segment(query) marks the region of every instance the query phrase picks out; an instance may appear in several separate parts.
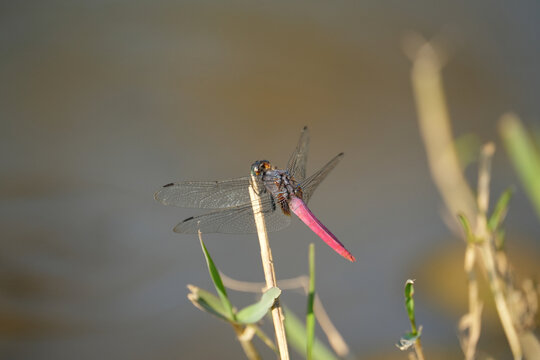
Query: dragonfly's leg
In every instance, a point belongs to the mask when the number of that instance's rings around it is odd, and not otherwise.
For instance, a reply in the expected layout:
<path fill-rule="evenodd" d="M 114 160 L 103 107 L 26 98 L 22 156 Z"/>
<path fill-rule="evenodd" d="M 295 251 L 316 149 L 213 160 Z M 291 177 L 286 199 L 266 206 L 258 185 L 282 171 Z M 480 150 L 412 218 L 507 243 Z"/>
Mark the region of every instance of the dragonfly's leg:
<path fill-rule="evenodd" d="M 262 182 L 263 181 L 258 181 L 258 185 L 253 183 L 254 179 L 252 177 L 250 180 L 250 184 L 254 191 L 258 196 L 260 196 L 265 193 L 266 193 L 266 188 Z"/>
<path fill-rule="evenodd" d="M 271 203 L 272 211 L 275 211 L 276 209 L 276 204 L 273 196 L 271 196 L 270 199 L 271 199 Z"/>

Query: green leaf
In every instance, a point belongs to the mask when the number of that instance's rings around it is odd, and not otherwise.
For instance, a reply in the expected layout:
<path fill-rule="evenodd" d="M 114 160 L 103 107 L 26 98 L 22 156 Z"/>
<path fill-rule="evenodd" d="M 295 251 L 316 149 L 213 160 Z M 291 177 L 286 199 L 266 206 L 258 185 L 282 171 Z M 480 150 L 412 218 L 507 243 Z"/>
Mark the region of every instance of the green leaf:
<path fill-rule="evenodd" d="M 413 336 L 417 334 L 417 332 L 415 317 L 415 308 L 413 294 L 414 296 L 414 281 L 410 279 L 409 278 L 406 282 L 405 289 L 405 303 L 408 315 L 410 320 L 412 332 Z"/>
<path fill-rule="evenodd" d="M 285 309 L 285 327 L 288 341 L 293 348 L 301 355 L 306 356 L 307 343 L 306 336 L 306 329 L 301 321 L 293 312 L 286 308 Z M 313 348 L 313 360 L 339 360 L 319 339 L 315 338 Z"/>
<path fill-rule="evenodd" d="M 235 319 L 231 303 L 230 302 L 226 290 L 224 286 L 218 270 L 213 261 L 199 233 L 200 242 L 205 257 L 210 275 L 215 287 L 219 297 L 220 298 L 224 308 L 228 315 L 228 318 Z"/>
<path fill-rule="evenodd" d="M 281 293 L 280 289 L 276 287 L 272 287 L 265 292 L 257 303 L 248 306 L 239 311 L 236 315 L 236 321 L 240 323 L 247 324 L 255 323 L 262 319 L 273 305 L 275 301 Z"/>
<path fill-rule="evenodd" d="M 472 231 L 469 221 L 465 215 L 460 213 L 459 215 L 458 213 L 458 218 L 465 232 L 467 243 L 472 243 L 476 241 L 476 239 Z"/>
<path fill-rule="evenodd" d="M 492 232 L 498 229 L 506 213 L 508 208 L 508 204 L 513 194 L 513 188 L 508 188 L 510 189 L 505 190 L 498 200 L 494 210 L 488 222 L 488 227 Z"/>
<path fill-rule="evenodd" d="M 198 308 L 203 311 L 207 312 L 211 314 L 229 322 L 235 321 L 230 317 L 230 315 L 225 309 L 220 299 L 216 296 L 207 291 L 193 285 L 187 285 L 190 292 L 188 295 L 188 299 Z"/>
<path fill-rule="evenodd" d="M 307 360 L 312 360 L 313 347 L 315 335 L 315 316 L 313 306 L 314 306 L 315 292 L 315 248 L 312 242 L 309 247 L 309 284 L 307 304 L 306 325 L 306 339 L 307 337 L 306 346 L 306 356 Z"/>
<path fill-rule="evenodd" d="M 518 117 L 514 114 L 506 114 L 501 119 L 499 129 L 509 156 L 534 207 L 539 218 L 540 218 L 540 153 L 536 147 L 532 138 L 527 132 Z"/>

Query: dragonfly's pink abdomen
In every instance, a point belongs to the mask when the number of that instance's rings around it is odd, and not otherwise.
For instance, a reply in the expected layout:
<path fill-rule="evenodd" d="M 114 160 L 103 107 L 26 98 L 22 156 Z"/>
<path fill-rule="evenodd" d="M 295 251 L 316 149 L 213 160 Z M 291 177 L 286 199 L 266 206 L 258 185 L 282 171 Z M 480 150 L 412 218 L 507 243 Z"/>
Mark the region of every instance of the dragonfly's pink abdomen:
<path fill-rule="evenodd" d="M 314 215 L 300 198 L 293 196 L 289 203 L 290 208 L 307 226 L 340 255 L 352 262 L 357 261 L 354 257 L 344 246 Z"/>

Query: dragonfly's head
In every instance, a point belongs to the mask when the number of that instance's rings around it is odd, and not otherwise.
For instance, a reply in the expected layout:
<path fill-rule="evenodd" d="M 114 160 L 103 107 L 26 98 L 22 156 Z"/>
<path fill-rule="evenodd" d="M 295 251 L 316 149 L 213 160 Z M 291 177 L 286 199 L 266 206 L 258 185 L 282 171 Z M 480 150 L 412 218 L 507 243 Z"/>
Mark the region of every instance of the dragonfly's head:
<path fill-rule="evenodd" d="M 258 176 L 271 169 L 272 168 L 269 161 L 267 160 L 259 160 L 261 161 L 257 161 L 252 165 L 251 170 L 252 175 L 257 176 Z"/>

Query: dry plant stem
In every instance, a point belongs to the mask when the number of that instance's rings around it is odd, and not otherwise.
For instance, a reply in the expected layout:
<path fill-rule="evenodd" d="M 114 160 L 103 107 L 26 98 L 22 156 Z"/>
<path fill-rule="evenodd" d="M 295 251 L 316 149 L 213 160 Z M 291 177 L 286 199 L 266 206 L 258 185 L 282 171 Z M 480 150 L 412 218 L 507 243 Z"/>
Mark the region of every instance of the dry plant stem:
<path fill-rule="evenodd" d="M 414 347 L 417 359 L 420 360 L 425 360 L 422 347 L 420 338 L 419 338 L 417 339 L 416 339 Z"/>
<path fill-rule="evenodd" d="M 233 327 L 240 343 L 246 355 L 249 360 L 260 360 L 261 358 L 251 340 L 253 335 L 252 331 L 250 327 L 245 327 L 241 325 L 236 325 L 236 323 Z"/>
<path fill-rule="evenodd" d="M 515 358 L 521 358 L 523 352 L 527 359 L 539 359 L 540 344 L 534 335 L 530 330 L 521 330 L 519 334 L 513 322 L 512 314 L 509 310 L 510 306 L 505 295 L 505 284 L 497 270 L 493 235 L 486 227 L 486 214 L 488 202 L 489 163 L 479 178 L 479 194 L 477 204 L 471 190 L 465 180 L 457 159 L 442 83 L 441 72 L 442 63 L 440 55 L 431 44 L 417 37 L 414 42 L 408 41 L 406 51 L 413 63 L 411 77 L 418 111 L 420 128 L 426 150 L 433 179 L 441 194 L 452 218 L 459 212 L 463 213 L 471 222 L 476 237 L 483 240 L 483 244 L 474 244 L 477 263 L 485 270 L 502 324 Z M 476 285 L 469 283 L 470 313 L 464 316 L 461 321 L 462 325 L 469 328 L 470 332 L 467 347 L 472 347 L 473 336 L 479 336 L 481 306 L 471 305 L 478 299 Z M 489 159 L 494 150 L 491 144 L 483 152 Z M 519 319 L 515 319 L 516 324 L 521 324 Z M 465 354 L 471 354 L 472 350 Z"/>
<path fill-rule="evenodd" d="M 468 277 L 469 313 L 463 316 L 460 321 L 459 327 L 462 332 L 468 329 L 468 336 L 464 336 L 461 342 L 463 350 L 466 360 L 475 360 L 476 348 L 481 332 L 481 316 L 483 305 L 479 298 L 478 283 L 475 268 L 477 255 L 476 246 L 470 242 L 467 247 L 465 255 L 465 259 L 464 268 Z"/>
<path fill-rule="evenodd" d="M 470 188 L 466 182 L 458 162 L 451 129 L 443 88 L 441 74 L 441 62 L 440 57 L 430 43 L 416 44 L 414 51 L 406 51 L 412 55 L 413 66 L 411 76 L 418 112 L 420 129 L 425 146 L 433 179 L 439 190 L 450 213 L 454 216 L 459 212 L 463 213 L 470 221 L 476 237 L 483 240 L 482 244 L 475 245 L 479 263 L 487 273 L 488 280 L 504 330 L 515 358 L 520 359 L 524 350 L 529 358 L 536 358 L 534 349 L 539 347 L 537 340 L 530 353 L 525 346 L 524 336 L 531 333 L 518 334 L 509 310 L 509 305 L 504 294 L 504 283 L 497 272 L 495 260 L 494 239 L 486 224 L 486 214 L 488 202 L 489 164 L 485 165 L 479 178 L 479 194 L 477 204 Z M 484 151 L 484 156 L 490 157 L 494 150 L 491 144 Z M 524 347 L 522 351 L 519 342 L 520 337 Z M 535 337 L 527 336 L 528 340 Z"/>
<path fill-rule="evenodd" d="M 350 356 L 350 349 L 341 335 L 330 319 L 317 293 L 315 296 L 314 310 L 317 322 L 318 322 L 326 336 L 330 345 L 336 354 L 342 358 L 346 358 Z M 233 279 L 222 273 L 221 274 L 224 283 L 228 288 L 239 291 L 259 293 L 263 290 L 264 284 L 260 283 L 241 281 Z M 282 290 L 287 289 L 295 289 L 302 288 L 305 294 L 307 295 L 309 278 L 304 275 L 293 278 L 280 280 L 280 287 Z"/>
<path fill-rule="evenodd" d="M 342 358 L 349 357 L 350 355 L 350 349 L 337 329 L 331 321 L 323 306 L 321 300 L 317 294 L 315 295 L 314 310 L 317 321 L 320 325 L 326 335 L 330 345 L 337 355 Z"/>
<path fill-rule="evenodd" d="M 462 173 L 455 148 L 443 86 L 441 72 L 442 62 L 434 47 L 428 42 L 417 42 L 415 49 L 406 49 L 411 56 L 412 64 L 411 77 L 418 114 L 419 124 L 427 155 L 432 177 L 442 196 L 451 218 L 454 223 L 451 228 L 455 228 L 455 215 L 461 212 L 470 220 L 474 222 L 477 212 L 473 194 Z M 469 272 L 469 279 L 475 280 L 469 283 L 469 314 L 462 319 L 462 323 L 473 321 L 469 328 L 476 338 L 470 336 L 465 341 L 465 353 L 467 359 L 473 359 L 476 351 L 476 343 L 479 337 L 480 327 L 479 321 L 474 321 L 472 314 L 478 314 L 479 309 L 478 305 L 478 291 L 474 271 Z"/>
<path fill-rule="evenodd" d="M 501 322 L 512 352 L 515 359 L 522 359 L 522 352 L 517 331 L 514 325 L 507 301 L 504 295 L 502 281 L 496 269 L 494 245 L 492 234 L 488 231 L 486 215 L 489 203 L 489 187 L 490 179 L 491 159 L 495 150 L 493 143 L 488 143 L 483 147 L 480 158 L 478 184 L 478 208 L 476 233 L 476 237 L 482 241 L 479 249 L 482 256 L 483 264 L 487 272 L 487 276 Z"/>
<path fill-rule="evenodd" d="M 483 305 L 479 299 L 478 283 L 475 269 L 477 254 L 476 245 L 472 243 L 469 243 L 466 250 L 465 257 L 464 268 L 468 278 L 469 312 L 460 319 L 459 328 L 464 334 L 460 340 L 466 360 L 471 360 L 475 359 L 476 348 L 481 331 L 481 314 Z M 464 332 L 468 330 L 468 334 Z"/>
<path fill-rule="evenodd" d="M 487 220 L 486 216 L 489 204 L 489 190 L 491 167 L 491 160 L 495 150 L 494 144 L 490 142 L 484 145 L 481 151 L 479 162 L 477 206 L 478 208 L 476 226 L 476 237 L 480 239 L 484 239 L 488 232 L 487 227 Z"/>
<path fill-rule="evenodd" d="M 250 197 L 253 205 L 253 211 L 260 245 L 262 262 L 267 288 L 277 287 L 277 283 L 274 268 L 272 256 L 267 234 L 264 216 L 260 210 L 262 208 L 260 198 L 258 195 L 259 191 L 254 177 L 252 177 L 252 184 L 249 188 Z M 271 311 L 276 335 L 276 339 L 279 351 L 280 357 L 283 360 L 288 360 L 289 358 L 286 335 L 285 331 L 283 311 L 278 297 L 275 302 Z"/>
<path fill-rule="evenodd" d="M 260 293 L 264 291 L 266 284 L 261 282 L 253 282 L 238 280 L 230 277 L 222 272 L 220 272 L 224 285 L 228 288 L 234 290 L 244 292 L 256 293 Z M 287 290 L 294 289 L 303 288 L 305 283 L 306 285 L 309 279 L 306 275 L 302 275 L 297 277 L 286 279 L 280 279 L 279 284 L 279 288 L 282 290 L 289 289 Z"/>
<path fill-rule="evenodd" d="M 481 252 L 483 261 L 487 272 L 487 276 L 501 322 L 512 351 L 514 359 L 522 359 L 522 354 L 521 347 L 516 329 L 513 322 L 506 299 L 504 296 L 500 279 L 497 273 L 494 258 L 493 244 L 486 239 L 481 246 Z"/>
<path fill-rule="evenodd" d="M 416 52 L 416 56 L 413 60 L 411 76 L 418 115 L 421 133 L 426 149 L 432 177 L 439 190 L 448 209 L 454 219 L 457 213 L 464 213 L 469 220 L 474 221 L 476 210 L 474 196 L 463 175 L 453 143 L 453 139 L 441 75 L 441 65 L 439 57 L 432 45 L 426 42 Z"/>

